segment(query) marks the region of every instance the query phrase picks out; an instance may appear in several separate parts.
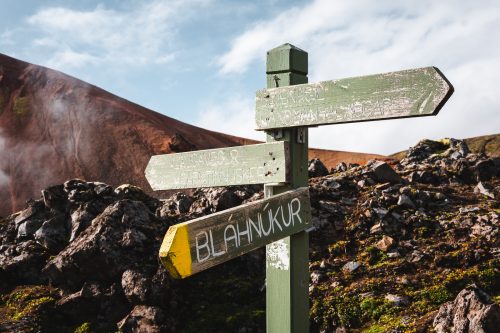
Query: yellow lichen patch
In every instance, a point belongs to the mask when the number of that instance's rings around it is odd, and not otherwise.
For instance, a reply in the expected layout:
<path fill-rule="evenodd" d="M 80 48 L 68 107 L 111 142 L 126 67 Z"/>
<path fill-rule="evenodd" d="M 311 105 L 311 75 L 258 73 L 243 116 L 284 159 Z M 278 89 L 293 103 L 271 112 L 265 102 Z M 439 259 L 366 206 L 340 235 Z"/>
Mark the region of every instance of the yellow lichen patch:
<path fill-rule="evenodd" d="M 188 237 L 188 232 L 187 225 L 183 223 L 170 227 L 165 236 L 161 246 L 159 254 L 161 262 L 166 268 L 170 275 L 175 278 L 184 278 L 191 275 L 191 265 L 192 263 Z"/>
<path fill-rule="evenodd" d="M 51 288 L 44 286 L 23 286 L 17 288 L 9 295 L 3 297 L 4 304 L 0 312 L 5 315 L 5 319 L 17 321 L 27 316 L 35 316 L 38 309 L 43 306 L 54 304 L 56 300 L 55 292 Z"/>
<path fill-rule="evenodd" d="M 25 116 L 29 114 L 30 112 L 30 100 L 28 96 L 23 96 L 25 97 L 19 97 L 15 99 L 13 107 L 13 111 L 15 115 L 20 116 Z"/>
<path fill-rule="evenodd" d="M 450 139 L 448 138 L 444 138 L 440 140 L 437 141 L 447 146 L 451 145 L 450 144 Z"/>
<path fill-rule="evenodd" d="M 91 325 L 87 322 L 86 322 L 75 328 L 74 333 L 92 333 Z"/>

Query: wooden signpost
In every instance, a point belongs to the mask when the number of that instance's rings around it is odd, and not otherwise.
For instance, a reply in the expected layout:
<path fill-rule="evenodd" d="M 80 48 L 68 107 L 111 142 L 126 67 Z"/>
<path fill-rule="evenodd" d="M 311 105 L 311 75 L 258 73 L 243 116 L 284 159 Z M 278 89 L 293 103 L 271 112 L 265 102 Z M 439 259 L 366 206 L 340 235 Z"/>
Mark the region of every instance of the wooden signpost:
<path fill-rule="evenodd" d="M 427 67 L 417 69 L 329 81 L 311 84 L 304 84 L 283 88 L 268 89 L 257 92 L 256 103 L 256 119 L 257 129 L 262 130 L 278 128 L 379 120 L 386 119 L 436 115 L 454 90 L 450 84 L 436 67 Z"/>
<path fill-rule="evenodd" d="M 171 275 L 177 278 L 184 278 L 249 252 L 277 240 L 310 227 L 311 215 L 308 187 L 286 192 L 268 199 L 260 200 L 183 223 L 172 226 L 168 231 L 160 249 L 160 259 Z M 274 250 L 273 265 L 279 267 L 289 267 L 289 258 L 281 245 Z"/>
<path fill-rule="evenodd" d="M 288 145 L 283 142 L 259 144 L 172 154 L 158 155 L 152 157 L 145 171 L 146 177 L 151 186 L 154 190 L 177 189 L 204 187 L 288 182 L 289 178 L 288 170 L 289 156 Z"/>
<path fill-rule="evenodd" d="M 156 156 L 152 157 L 146 169 L 146 176 L 154 190 L 250 184 L 264 184 L 265 199 L 250 203 L 170 227 L 160 248 L 160 259 L 173 277 L 184 278 L 266 245 L 266 298 L 267 332 L 276 333 L 280 332 L 309 333 L 308 267 L 309 243 L 307 229 L 311 223 L 311 212 L 308 188 L 308 130 L 306 126 L 436 115 L 453 92 L 453 87 L 437 68 L 432 67 L 308 84 L 308 54 L 288 43 L 267 52 L 267 89 L 256 92 L 256 129 L 266 131 L 268 143 L 262 144 Z"/>

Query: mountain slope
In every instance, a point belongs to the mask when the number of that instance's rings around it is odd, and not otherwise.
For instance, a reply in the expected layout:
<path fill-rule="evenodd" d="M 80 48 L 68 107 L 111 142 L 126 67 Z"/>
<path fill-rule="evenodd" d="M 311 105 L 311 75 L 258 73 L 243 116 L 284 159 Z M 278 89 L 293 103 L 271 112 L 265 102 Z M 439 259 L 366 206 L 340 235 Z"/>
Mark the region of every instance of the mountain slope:
<path fill-rule="evenodd" d="M 131 183 L 149 189 L 143 175 L 144 168 L 151 155 L 196 149 L 212 148 L 251 143 L 252 141 L 206 130 L 189 125 L 139 106 L 96 87 L 56 71 L 22 62 L 0 54 L 0 216 L 18 210 L 29 197 L 38 196 L 40 189 L 68 178 L 77 177 L 90 180 L 104 180 L 112 184 Z"/>
<path fill-rule="evenodd" d="M 153 196 L 165 196 L 160 192 L 152 192 L 144 176 L 144 170 L 151 155 L 256 143 L 256 141 L 210 131 L 187 124 L 147 109 L 75 78 L 53 70 L 28 63 L 0 54 L 0 216 L 5 216 L 20 209 L 28 199 L 39 197 L 41 189 L 71 178 L 103 181 L 114 186 L 124 183 L 129 183 L 140 187 Z M 322 158 L 328 167 L 332 167 L 339 162 L 339 157 L 346 158 L 350 153 L 312 149 L 311 156 Z M 346 161 L 362 163 L 375 155 L 356 154 Z"/>

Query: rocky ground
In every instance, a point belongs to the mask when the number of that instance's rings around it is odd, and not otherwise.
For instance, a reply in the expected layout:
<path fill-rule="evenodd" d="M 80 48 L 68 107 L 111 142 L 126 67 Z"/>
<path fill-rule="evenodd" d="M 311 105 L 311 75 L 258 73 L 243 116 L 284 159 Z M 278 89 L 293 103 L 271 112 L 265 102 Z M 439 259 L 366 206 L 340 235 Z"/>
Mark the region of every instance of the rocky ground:
<path fill-rule="evenodd" d="M 500 193 L 500 165 L 485 155 L 471 154 L 464 142 L 452 139 L 439 141 L 424 140 L 409 150 L 404 159 L 391 165 L 375 160 L 363 166 L 341 164 L 329 171 L 318 159 L 310 162 L 310 189 L 315 231 L 311 231 L 310 269 L 311 327 L 314 332 L 495 332 L 500 323 L 500 243 L 499 239 Z M 158 261 L 157 254 L 163 236 L 170 225 L 232 207 L 262 197 L 261 187 L 253 186 L 197 190 L 191 195 L 177 194 L 164 201 L 151 198 L 138 188 L 128 185 L 115 188 L 102 183 L 71 180 L 64 184 L 44 189 L 41 199 L 29 201 L 26 209 L 0 221 L 0 332 L 263 332 L 265 325 L 265 257 L 261 249 L 182 281 L 172 280 Z"/>

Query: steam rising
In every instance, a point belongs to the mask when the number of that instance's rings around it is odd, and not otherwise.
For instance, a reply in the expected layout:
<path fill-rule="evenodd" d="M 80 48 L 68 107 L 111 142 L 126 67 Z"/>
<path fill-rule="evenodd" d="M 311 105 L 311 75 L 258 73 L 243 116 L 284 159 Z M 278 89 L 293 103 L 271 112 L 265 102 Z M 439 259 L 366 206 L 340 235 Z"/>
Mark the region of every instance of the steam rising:
<path fill-rule="evenodd" d="M 5 165 L 7 154 L 5 147 L 5 141 L 1 128 L 0 129 L 0 192 L 4 190 L 4 188 L 3 187 L 8 185 L 10 181 L 10 177 L 8 175 L 5 171 Z"/>

